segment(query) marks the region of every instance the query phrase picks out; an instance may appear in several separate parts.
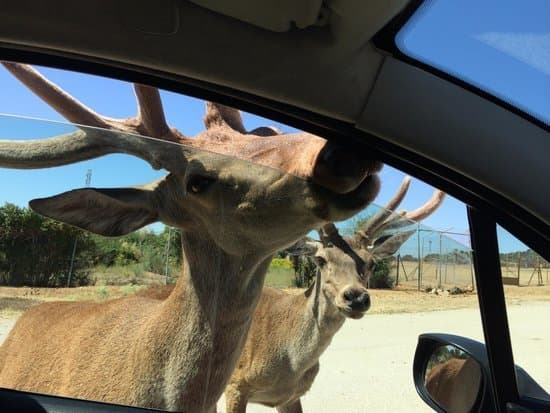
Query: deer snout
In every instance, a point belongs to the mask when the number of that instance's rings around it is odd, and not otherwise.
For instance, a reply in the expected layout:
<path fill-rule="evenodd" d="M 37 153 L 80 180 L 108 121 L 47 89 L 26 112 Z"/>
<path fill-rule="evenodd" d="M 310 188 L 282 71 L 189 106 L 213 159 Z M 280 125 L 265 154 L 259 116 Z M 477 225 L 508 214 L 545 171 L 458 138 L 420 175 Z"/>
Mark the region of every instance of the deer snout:
<path fill-rule="evenodd" d="M 356 189 L 364 180 L 368 175 L 372 175 L 380 170 L 382 166 L 380 162 L 372 160 L 366 160 L 362 159 L 358 156 L 357 152 L 341 146 L 327 144 L 321 151 L 318 157 L 313 173 L 313 179 L 316 183 L 337 193 L 346 194 Z"/>
<path fill-rule="evenodd" d="M 348 305 L 352 312 L 365 313 L 370 307 L 371 302 L 370 300 L 370 296 L 366 290 L 349 289 L 344 292 L 343 296 L 346 303 Z"/>

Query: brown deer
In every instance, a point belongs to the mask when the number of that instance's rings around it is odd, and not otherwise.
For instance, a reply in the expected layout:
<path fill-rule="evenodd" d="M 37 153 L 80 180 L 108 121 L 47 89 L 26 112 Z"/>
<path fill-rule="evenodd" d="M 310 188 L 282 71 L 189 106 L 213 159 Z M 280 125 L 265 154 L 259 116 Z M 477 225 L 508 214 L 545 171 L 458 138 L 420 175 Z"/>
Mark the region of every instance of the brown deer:
<path fill-rule="evenodd" d="M 426 389 L 432 398 L 443 408 L 450 413 L 466 413 L 470 412 L 476 401 L 481 385 L 481 371 L 478 362 L 469 357 L 465 359 L 452 358 L 441 364 L 436 365 L 427 372 L 426 379 Z"/>
<path fill-rule="evenodd" d="M 239 361 L 226 389 L 226 413 L 245 413 L 248 402 L 259 403 L 276 408 L 281 413 L 302 413 L 300 397 L 309 390 L 319 370 L 319 359 L 347 318 L 360 319 L 370 307 L 370 299 L 366 286 L 377 260 L 393 255 L 415 230 L 387 234 L 388 229 L 395 229 L 412 224 L 411 217 L 417 221 L 425 218 L 436 210 L 444 201 L 444 193 L 436 190 L 431 200 L 412 213 L 391 214 L 402 200 L 408 189 L 411 180 L 406 177 L 393 199 L 378 213 L 366 222 L 353 238 L 347 239 L 341 237 L 333 224 L 326 224 L 321 231 L 322 242 L 309 240 L 299 242 L 291 248 L 294 253 L 305 253 L 312 256 L 318 268 L 317 281 L 302 295 L 292 295 L 273 288 L 265 287 L 255 312 L 248 338 Z"/>
<path fill-rule="evenodd" d="M 139 113 L 133 118 L 120 120 L 102 116 L 80 103 L 28 66 L 8 62 L 5 67 L 47 103 L 73 123 L 93 126 L 60 136 L 34 141 L 0 141 L 0 167 L 28 169 L 59 166 L 114 153 L 130 154 L 146 161 L 154 168 L 165 168 L 169 173 L 162 179 L 141 187 L 108 189 L 88 188 L 74 190 L 48 198 L 31 200 L 30 205 L 39 214 L 106 236 L 121 236 L 156 221 L 181 229 L 185 261 L 182 276 L 166 301 L 139 295 L 98 303 L 48 303 L 32 308 L 19 319 L 0 350 L 0 386 L 10 388 L 119 403 L 190 412 L 211 411 L 222 393 L 241 352 L 262 287 L 266 271 L 273 255 L 324 223 L 348 218 L 368 205 L 378 193 L 380 163 L 358 155 L 309 133 L 281 134 L 267 127 L 247 133 L 238 111 L 215 103 L 206 103 L 205 131 L 190 139 L 166 123 L 158 90 L 149 86 L 135 85 Z M 150 136 L 155 139 L 139 138 L 135 134 Z"/>

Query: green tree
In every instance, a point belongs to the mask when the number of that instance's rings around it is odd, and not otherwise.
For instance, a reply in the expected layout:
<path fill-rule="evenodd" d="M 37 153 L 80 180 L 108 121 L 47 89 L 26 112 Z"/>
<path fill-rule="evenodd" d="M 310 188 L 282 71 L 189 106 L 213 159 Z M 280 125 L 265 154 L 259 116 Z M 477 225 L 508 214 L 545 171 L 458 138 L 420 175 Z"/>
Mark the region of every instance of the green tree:
<path fill-rule="evenodd" d="M 74 284 L 87 284 L 87 270 L 90 266 L 92 258 L 90 251 L 94 247 L 88 234 L 73 227 L 40 216 L 28 208 L 21 208 L 12 204 L 5 204 L 0 210 L 0 284 L 19 286 L 23 285 L 34 286 L 60 286 L 66 284 L 70 265 L 70 261 L 75 239 L 80 247 L 76 257 L 72 280 Z"/>

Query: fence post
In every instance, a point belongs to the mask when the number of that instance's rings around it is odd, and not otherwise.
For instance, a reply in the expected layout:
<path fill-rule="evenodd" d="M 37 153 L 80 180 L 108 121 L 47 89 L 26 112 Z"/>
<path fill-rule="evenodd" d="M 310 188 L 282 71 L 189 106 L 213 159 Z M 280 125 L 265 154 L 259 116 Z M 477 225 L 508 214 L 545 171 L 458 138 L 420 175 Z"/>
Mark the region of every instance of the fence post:
<path fill-rule="evenodd" d="M 420 246 L 420 224 L 417 224 L 417 247 L 418 267 L 418 290 L 419 292 L 422 288 L 422 268 L 421 270 L 422 262 Z"/>
<path fill-rule="evenodd" d="M 399 281 L 400 263 L 400 254 L 398 254 L 397 257 L 397 262 L 396 277 L 396 281 L 395 286 L 397 286 L 399 285 Z"/>
<path fill-rule="evenodd" d="M 73 248 L 71 258 L 69 271 L 67 283 L 67 288 L 71 287 L 70 286 L 71 278 L 73 270 L 75 257 L 77 245 L 77 239 L 76 237 L 74 241 Z"/>

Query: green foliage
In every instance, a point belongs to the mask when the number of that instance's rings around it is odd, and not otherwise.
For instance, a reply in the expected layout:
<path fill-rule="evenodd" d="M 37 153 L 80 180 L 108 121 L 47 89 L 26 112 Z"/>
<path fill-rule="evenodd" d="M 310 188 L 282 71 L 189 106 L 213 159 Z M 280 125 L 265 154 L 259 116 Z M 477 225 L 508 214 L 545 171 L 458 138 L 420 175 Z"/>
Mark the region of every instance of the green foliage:
<path fill-rule="evenodd" d="M 270 264 L 270 269 L 292 269 L 293 267 L 292 261 L 288 258 L 274 257 L 276 258 L 273 258 Z"/>
<path fill-rule="evenodd" d="M 93 244 L 89 235 L 73 227 L 40 216 L 27 208 L 21 208 L 11 204 L 5 204 L 0 210 L 0 284 L 18 286 L 24 285 L 33 286 L 61 286 L 66 284 L 70 265 L 70 260 L 75 241 L 78 245 L 72 279 L 72 285 L 84 285 L 89 282 L 87 269 L 91 264 L 92 257 L 89 250 Z"/>
<path fill-rule="evenodd" d="M 294 270 L 294 278 L 293 282 L 294 286 L 299 288 L 308 287 L 312 284 L 315 278 L 317 271 L 317 267 L 311 258 L 307 256 L 292 256 L 291 259 Z"/>
<path fill-rule="evenodd" d="M 441 346 L 436 349 L 430 358 L 427 366 L 426 371 L 428 371 L 432 368 L 438 365 L 443 364 L 447 362 L 452 359 L 468 359 L 470 356 L 463 351 L 452 345 L 448 345 L 444 346 Z"/>
<path fill-rule="evenodd" d="M 390 259 L 384 259 L 377 262 L 374 270 L 370 278 L 369 283 L 369 288 L 382 289 L 393 289 L 395 286 L 395 280 L 390 275 Z"/>
<path fill-rule="evenodd" d="M 145 230 L 135 232 L 119 238 L 109 238 L 98 236 L 38 215 L 28 208 L 21 208 L 11 204 L 7 204 L 0 208 L 0 285 L 22 286 L 20 285 L 51 287 L 66 286 L 68 277 L 72 253 L 76 240 L 76 252 L 71 281 L 72 286 L 85 285 L 93 282 L 89 275 L 93 268 L 97 268 L 95 274 L 105 274 L 112 278 L 119 277 L 113 283 L 118 284 L 137 283 L 143 279 L 144 273 L 149 272 L 164 275 L 167 269 L 170 275 L 178 273 L 182 262 L 181 235 L 178 230 L 165 228 L 160 234 Z"/>

